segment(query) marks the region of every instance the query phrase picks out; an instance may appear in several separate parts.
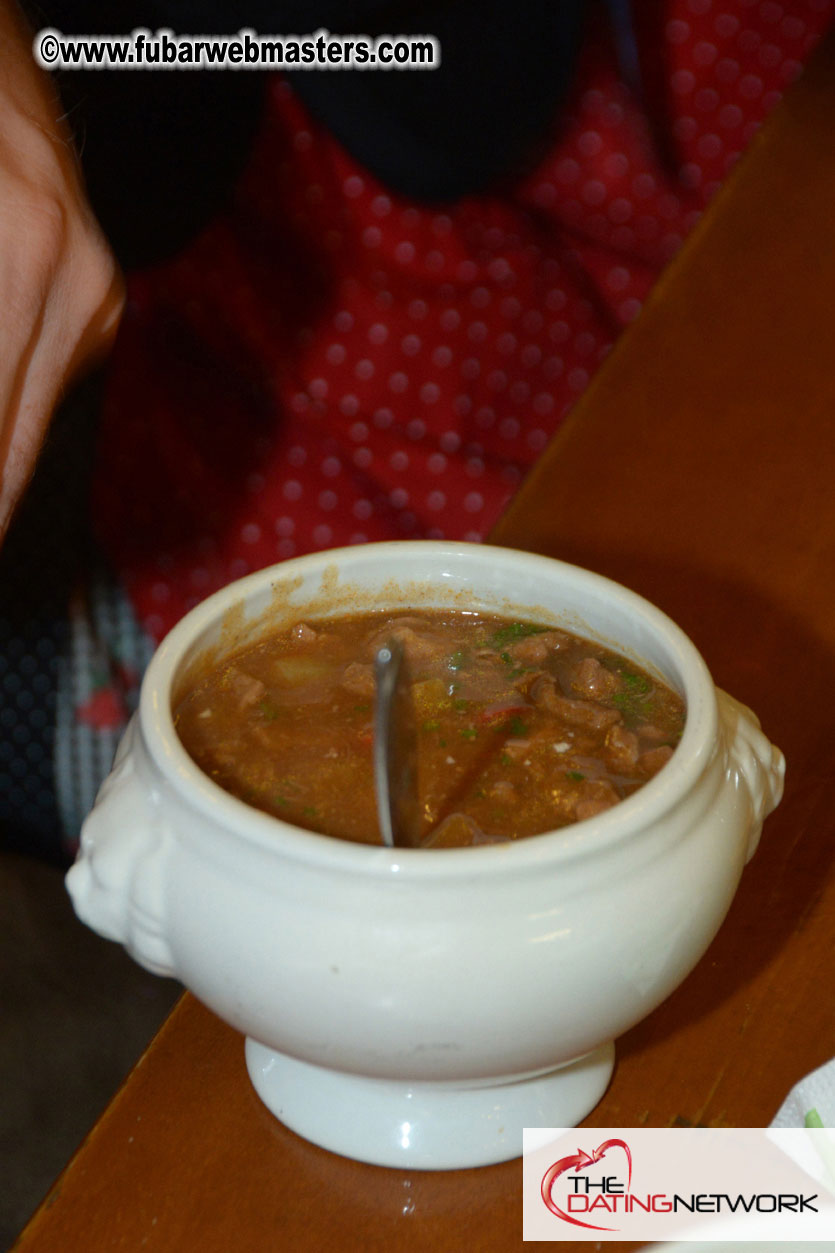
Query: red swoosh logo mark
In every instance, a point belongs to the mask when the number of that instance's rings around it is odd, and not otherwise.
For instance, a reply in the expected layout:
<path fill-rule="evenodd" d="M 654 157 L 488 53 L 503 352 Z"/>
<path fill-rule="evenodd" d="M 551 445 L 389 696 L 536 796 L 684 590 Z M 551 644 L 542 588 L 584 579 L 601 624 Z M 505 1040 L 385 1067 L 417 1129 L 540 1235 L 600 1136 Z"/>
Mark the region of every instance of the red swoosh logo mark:
<path fill-rule="evenodd" d="M 627 1143 L 620 1139 L 613 1138 L 605 1141 L 590 1154 L 579 1148 L 577 1153 L 558 1160 L 544 1174 L 541 1186 L 542 1199 L 549 1210 L 564 1221 L 586 1228 L 603 1231 L 613 1231 L 619 1228 L 602 1226 L 584 1221 L 563 1211 L 553 1199 L 552 1192 L 554 1184 L 560 1176 L 573 1168 L 576 1172 L 599 1162 L 610 1148 L 621 1148 L 626 1155 L 628 1168 L 627 1193 L 631 1190 L 632 1162 L 631 1152 Z"/>

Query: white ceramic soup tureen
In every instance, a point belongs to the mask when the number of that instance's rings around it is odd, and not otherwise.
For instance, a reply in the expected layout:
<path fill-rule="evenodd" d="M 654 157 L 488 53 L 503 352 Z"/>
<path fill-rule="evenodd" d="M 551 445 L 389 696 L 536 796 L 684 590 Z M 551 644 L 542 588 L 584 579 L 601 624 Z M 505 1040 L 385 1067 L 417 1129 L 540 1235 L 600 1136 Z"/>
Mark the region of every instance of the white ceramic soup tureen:
<path fill-rule="evenodd" d="M 780 799 L 784 765 L 751 712 L 715 688 L 697 650 L 671 621 L 641 598 L 599 576 L 546 558 L 480 545 L 411 542 L 361 546 L 302 558 L 242 579 L 198 606 L 167 636 L 147 670 L 141 703 L 83 831 L 81 853 L 67 880 L 76 911 L 95 931 L 120 942 L 147 969 L 176 976 L 217 1014 L 245 1034 L 248 1073 L 265 1104 L 292 1129 L 329 1149 L 369 1162 L 407 1168 L 453 1168 L 519 1156 L 523 1126 L 573 1126 L 593 1108 L 607 1086 L 614 1060 L 613 1040 L 670 995 L 703 954 L 729 908 L 745 862 L 756 848 L 763 819 Z M 475 608 L 566 625 L 641 662 L 686 696 L 685 733 L 671 761 L 641 790 L 606 812 L 575 826 L 508 844 L 448 850 L 396 850 L 347 842 L 295 828 L 234 799 L 203 774 L 182 748 L 172 723 L 171 696 L 191 663 L 208 651 L 220 656 L 273 626 L 330 614 L 409 606 Z"/>

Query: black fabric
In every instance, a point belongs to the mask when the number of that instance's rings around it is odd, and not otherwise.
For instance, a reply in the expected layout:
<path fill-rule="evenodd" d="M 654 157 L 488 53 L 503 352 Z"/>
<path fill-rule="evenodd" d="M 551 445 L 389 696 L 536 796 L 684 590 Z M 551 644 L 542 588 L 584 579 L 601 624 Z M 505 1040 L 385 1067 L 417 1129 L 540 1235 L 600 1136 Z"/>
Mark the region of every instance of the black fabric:
<path fill-rule="evenodd" d="M 127 270 L 167 258 L 182 247 L 217 213 L 245 164 L 261 117 L 265 77 L 259 74 L 226 72 L 65 70 L 54 75 L 81 160 L 90 200 L 122 266 Z M 25 7 L 30 22 L 37 30 L 49 25 L 67 34 L 127 34 L 140 26 L 153 31 L 165 27 L 190 33 L 206 29 L 206 21 L 219 30 L 237 28 L 230 16 L 236 5 L 193 5 L 142 0 L 128 0 L 117 5 L 108 0 L 27 0 Z"/>
<path fill-rule="evenodd" d="M 89 534 L 87 505 L 100 381 L 96 376 L 77 389 L 55 417 L 31 483 L 0 550 L 0 849 L 37 855 L 62 865 L 65 856 L 54 785 L 53 760 L 58 665 L 68 640 L 68 605 L 75 583 L 89 564 L 92 541 Z"/>
<path fill-rule="evenodd" d="M 448 0 L 439 3 L 370 5 L 361 29 L 371 34 L 433 34 L 441 44 L 442 66 L 434 71 L 289 72 L 295 90 L 355 157 L 389 186 L 422 201 L 450 201 L 487 190 L 501 182 L 523 175 L 550 144 L 577 53 L 583 5 L 579 0 L 523 0 L 512 5 L 505 0 Z M 330 4 L 333 29 L 346 5 Z"/>
<path fill-rule="evenodd" d="M 28 0 L 27 12 L 34 27 L 53 26 L 65 33 L 127 33 L 136 28 L 170 28 L 179 33 L 233 33 L 247 25 L 260 33 L 304 34 L 323 27 L 339 34 L 433 34 L 441 41 L 442 65 L 435 71 L 320 71 L 288 73 L 296 92 L 348 150 L 388 187 L 423 201 L 442 202 L 483 191 L 526 172 L 549 142 L 571 74 L 581 34 L 584 0 L 330 0 L 249 0 L 245 3 L 198 3 L 194 0 L 63 0 Z M 130 268 L 170 255 L 190 239 L 223 203 L 244 165 L 262 113 L 265 75 L 248 71 L 95 71 L 64 71 L 56 76 L 82 156 L 91 202 L 124 267 Z"/>

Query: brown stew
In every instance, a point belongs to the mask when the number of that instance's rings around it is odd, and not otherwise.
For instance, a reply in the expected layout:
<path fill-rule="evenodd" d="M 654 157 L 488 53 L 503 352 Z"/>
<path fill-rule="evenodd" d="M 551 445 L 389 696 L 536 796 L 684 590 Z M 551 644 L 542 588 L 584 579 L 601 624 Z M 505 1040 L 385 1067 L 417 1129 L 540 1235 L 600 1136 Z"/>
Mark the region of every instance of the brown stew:
<path fill-rule="evenodd" d="M 442 847 L 499 842 L 544 832 L 596 815 L 633 793 L 667 763 L 683 731 L 684 703 L 676 693 L 627 659 L 561 629 L 477 613 L 424 611 L 395 614 L 370 614 L 297 624 L 235 654 L 225 662 L 198 675 L 175 706 L 175 722 L 184 746 L 203 771 L 222 787 L 253 806 L 311 830 L 366 843 L 379 843 L 372 772 L 372 753 L 375 688 L 373 660 L 377 650 L 395 636 L 404 642 L 419 733 L 419 782 L 428 847 Z"/>

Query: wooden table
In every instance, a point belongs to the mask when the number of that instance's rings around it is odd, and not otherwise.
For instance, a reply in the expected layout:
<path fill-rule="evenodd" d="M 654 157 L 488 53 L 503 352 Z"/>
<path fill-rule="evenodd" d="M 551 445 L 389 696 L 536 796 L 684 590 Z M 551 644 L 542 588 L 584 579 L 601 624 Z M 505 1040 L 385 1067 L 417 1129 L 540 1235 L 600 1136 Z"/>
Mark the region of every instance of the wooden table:
<path fill-rule="evenodd" d="M 604 572 L 642 592 L 670 613 L 698 643 L 718 682 L 754 707 L 789 761 L 787 794 L 745 876 L 729 917 L 703 962 L 669 1000 L 619 1042 L 618 1066 L 610 1089 L 588 1125 L 764 1125 L 797 1079 L 835 1054 L 835 578 L 835 41 L 827 40 L 656 289 L 639 321 L 621 341 L 495 532 L 495 542 L 554 554 Z M 290 1134 L 258 1103 L 245 1074 L 241 1038 L 186 996 L 21 1237 L 19 1252 L 95 1253 L 109 1248 L 236 1253 L 272 1249 L 521 1250 L 521 1163 L 461 1172 L 404 1174 L 338 1159 Z"/>

